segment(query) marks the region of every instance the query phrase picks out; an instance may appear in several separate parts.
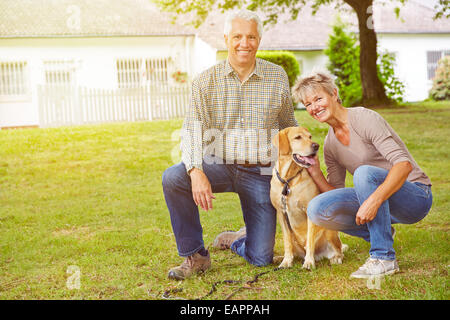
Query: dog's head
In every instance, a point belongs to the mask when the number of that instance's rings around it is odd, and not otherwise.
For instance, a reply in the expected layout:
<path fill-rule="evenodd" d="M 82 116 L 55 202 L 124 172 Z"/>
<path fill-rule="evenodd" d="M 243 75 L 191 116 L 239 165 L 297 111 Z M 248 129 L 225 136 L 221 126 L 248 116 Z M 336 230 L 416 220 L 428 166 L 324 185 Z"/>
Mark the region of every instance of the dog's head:
<path fill-rule="evenodd" d="M 273 138 L 273 143 L 279 150 L 279 159 L 281 155 L 286 156 L 291 156 L 294 161 L 300 166 L 307 168 L 315 163 L 314 158 L 319 148 L 319 145 L 311 140 L 311 135 L 307 129 L 302 127 L 290 127 L 282 130 Z"/>

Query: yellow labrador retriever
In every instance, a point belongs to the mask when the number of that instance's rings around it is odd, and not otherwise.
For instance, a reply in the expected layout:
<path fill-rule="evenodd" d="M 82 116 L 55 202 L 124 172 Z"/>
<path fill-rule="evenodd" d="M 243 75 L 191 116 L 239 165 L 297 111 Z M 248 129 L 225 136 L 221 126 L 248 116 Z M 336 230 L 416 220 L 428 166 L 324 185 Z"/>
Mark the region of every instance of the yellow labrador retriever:
<path fill-rule="evenodd" d="M 311 134 L 303 127 L 290 127 L 282 130 L 274 137 L 273 143 L 278 149 L 278 160 L 273 170 L 270 195 L 272 204 L 277 209 L 277 216 L 282 229 L 285 250 L 284 257 L 279 267 L 284 268 L 292 267 L 294 256 L 304 258 L 303 268 L 310 269 L 315 267 L 315 262 L 324 257 L 328 258 L 331 264 L 341 264 L 344 256 L 343 252 L 347 249 L 347 245 L 342 244 L 337 231 L 328 230 L 313 224 L 307 217 L 306 211 L 309 201 L 314 197 L 319 194 L 319 190 L 310 176 L 306 168 L 313 164 L 315 155 L 319 149 L 319 145 L 311 140 Z"/>

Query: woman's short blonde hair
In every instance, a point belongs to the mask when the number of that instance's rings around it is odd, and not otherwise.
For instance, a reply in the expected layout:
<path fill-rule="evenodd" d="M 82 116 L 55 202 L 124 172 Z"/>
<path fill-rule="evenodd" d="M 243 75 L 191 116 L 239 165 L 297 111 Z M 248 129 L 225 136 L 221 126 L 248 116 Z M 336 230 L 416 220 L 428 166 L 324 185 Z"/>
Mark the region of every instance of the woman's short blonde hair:
<path fill-rule="evenodd" d="M 307 94 L 312 91 L 316 91 L 322 89 L 330 95 L 334 95 L 334 89 L 337 93 L 338 102 L 342 103 L 340 98 L 338 89 L 331 74 L 325 71 L 316 71 L 304 77 L 299 78 L 293 88 L 293 97 L 296 102 L 303 102 Z"/>

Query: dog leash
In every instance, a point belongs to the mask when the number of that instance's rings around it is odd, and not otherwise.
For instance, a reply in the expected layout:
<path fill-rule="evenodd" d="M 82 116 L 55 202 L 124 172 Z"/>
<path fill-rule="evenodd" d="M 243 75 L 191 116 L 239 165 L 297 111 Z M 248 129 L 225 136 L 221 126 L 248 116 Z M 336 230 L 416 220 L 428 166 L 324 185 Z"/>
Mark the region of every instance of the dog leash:
<path fill-rule="evenodd" d="M 246 280 L 230 280 L 232 279 L 221 280 L 214 282 L 209 292 L 202 296 L 192 299 L 195 300 L 203 300 L 217 291 L 217 287 L 222 284 L 225 285 L 230 284 L 241 285 L 235 290 L 230 294 L 226 296 L 223 300 L 229 300 L 235 295 L 243 289 L 253 289 L 251 285 L 258 282 L 260 277 L 271 272 L 275 272 L 283 269 L 277 266 L 276 268 L 259 273 L 254 276 L 252 280 L 244 281 Z M 188 299 L 177 297 L 174 294 L 178 293 L 183 291 L 183 288 L 170 288 L 166 289 L 160 297 L 154 296 L 157 298 L 168 300 L 186 300 Z M 206 250 L 208 250 L 212 243 L 208 245 Z"/>
<path fill-rule="evenodd" d="M 287 209 L 287 196 L 290 194 L 291 190 L 289 184 L 302 170 L 300 170 L 292 177 L 287 180 L 285 180 L 280 176 L 279 172 L 275 168 L 276 175 L 279 180 L 285 186 L 283 186 L 281 198 L 282 210 L 284 218 L 290 231 L 293 232 L 289 219 Z"/>
<path fill-rule="evenodd" d="M 260 277 L 271 272 L 275 272 L 283 269 L 276 266 L 276 268 L 256 274 L 252 280 L 244 281 L 246 280 L 224 280 L 218 281 L 213 283 L 210 291 L 204 295 L 192 300 L 203 300 L 214 293 L 217 289 L 220 284 L 230 284 L 241 285 L 232 292 L 226 296 L 223 300 L 229 300 L 235 295 L 243 289 L 260 289 L 252 287 L 253 284 L 258 282 Z M 177 297 L 174 294 L 184 291 L 182 288 L 170 288 L 172 289 L 165 290 L 161 297 L 162 299 L 169 300 L 186 300 L 188 299 Z"/>

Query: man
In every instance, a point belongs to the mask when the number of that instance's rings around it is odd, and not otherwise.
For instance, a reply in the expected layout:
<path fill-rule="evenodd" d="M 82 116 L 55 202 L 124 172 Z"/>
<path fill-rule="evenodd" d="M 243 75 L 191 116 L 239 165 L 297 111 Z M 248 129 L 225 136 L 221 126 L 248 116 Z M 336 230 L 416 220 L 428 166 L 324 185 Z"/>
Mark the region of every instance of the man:
<path fill-rule="evenodd" d="M 214 240 L 214 246 L 224 250 L 229 248 L 252 264 L 258 266 L 263 266 L 272 262 L 276 223 L 276 213 L 270 202 L 271 158 L 271 137 L 282 128 L 297 125 L 294 115 L 287 75 L 281 67 L 256 57 L 262 34 L 262 22 L 256 14 L 246 9 L 227 16 L 224 29 L 224 37 L 228 50 L 228 59 L 203 72 L 193 81 L 190 108 L 183 123 L 182 146 L 182 162 L 167 169 L 163 175 L 163 191 L 170 215 L 179 255 L 186 258 L 181 265 L 170 270 L 168 278 L 181 280 L 195 273 L 204 271 L 210 267 L 210 255 L 203 242 L 198 206 L 207 211 L 212 209 L 213 192 L 235 192 L 239 195 L 246 227 L 236 232 L 223 232 Z"/>

